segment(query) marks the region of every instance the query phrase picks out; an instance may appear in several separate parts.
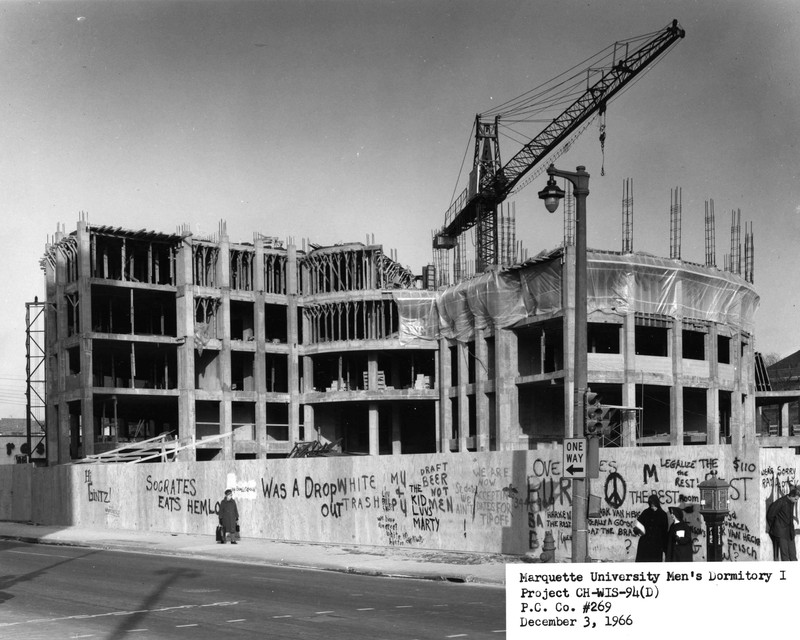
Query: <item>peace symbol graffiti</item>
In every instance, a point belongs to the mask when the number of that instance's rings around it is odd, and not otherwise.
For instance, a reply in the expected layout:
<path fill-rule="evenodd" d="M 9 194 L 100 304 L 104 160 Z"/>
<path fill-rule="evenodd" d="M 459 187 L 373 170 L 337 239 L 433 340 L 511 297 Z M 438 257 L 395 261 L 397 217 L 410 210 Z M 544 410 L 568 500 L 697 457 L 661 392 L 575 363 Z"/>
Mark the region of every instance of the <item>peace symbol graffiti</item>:
<path fill-rule="evenodd" d="M 608 505 L 615 509 L 620 508 L 624 502 L 627 491 L 626 482 L 618 472 L 612 472 L 607 477 L 604 488 L 605 500 Z"/>

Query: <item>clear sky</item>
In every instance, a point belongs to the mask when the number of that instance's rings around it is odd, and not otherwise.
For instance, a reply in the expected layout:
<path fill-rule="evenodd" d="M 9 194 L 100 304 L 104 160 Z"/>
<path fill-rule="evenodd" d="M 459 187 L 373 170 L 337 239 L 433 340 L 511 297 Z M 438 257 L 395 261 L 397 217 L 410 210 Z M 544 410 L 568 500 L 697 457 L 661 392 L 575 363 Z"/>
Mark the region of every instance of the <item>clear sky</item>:
<path fill-rule="evenodd" d="M 0 303 L 0 417 L 24 417 L 25 302 L 44 294 L 39 260 L 58 223 L 72 231 L 82 210 L 93 224 L 173 232 L 183 223 L 200 233 L 213 232 L 224 218 L 232 241 L 251 241 L 254 232 L 324 244 L 365 240 L 368 233 L 417 273 L 431 260 L 431 231 L 440 225 L 454 191 L 475 115 L 542 83 L 613 42 L 661 29 L 676 17 L 688 33 L 675 49 L 608 108 L 604 175 L 595 125 L 557 163 L 564 170 L 583 164 L 590 173 L 589 247 L 620 250 L 622 182 L 627 177 L 634 181 L 634 249 L 669 257 L 670 188 L 681 187 L 683 196 L 682 258 L 704 262 L 704 202 L 715 200 L 717 264 L 730 250 L 730 211 L 741 209 L 742 222 L 754 222 L 756 286 L 762 301 L 756 320 L 756 349 L 785 356 L 800 348 L 800 331 L 795 329 L 800 291 L 794 280 L 799 272 L 800 4 L 793 0 L 614 1 L 606 0 L 466 1 L 422 0 L 193 2 L 110 0 L 101 2 L 0 1 L 0 203 L 4 225 Z M 535 196 L 546 180 L 540 179 L 515 197 L 518 235 L 531 255 L 560 244 L 562 217 L 548 214 Z"/>

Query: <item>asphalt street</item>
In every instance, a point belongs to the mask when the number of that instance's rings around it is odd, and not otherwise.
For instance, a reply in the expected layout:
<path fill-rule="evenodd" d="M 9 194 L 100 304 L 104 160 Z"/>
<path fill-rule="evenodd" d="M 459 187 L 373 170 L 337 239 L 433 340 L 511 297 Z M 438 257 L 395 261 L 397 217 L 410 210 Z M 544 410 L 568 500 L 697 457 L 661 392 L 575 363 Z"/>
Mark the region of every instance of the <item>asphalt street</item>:
<path fill-rule="evenodd" d="M 474 584 L 362 575 L 288 567 L 254 565 L 187 557 L 175 557 L 110 550 L 36 544 L 4 539 L 0 543 L 0 638 L 21 640 L 74 638 L 131 639 L 218 638 L 323 639 L 418 640 L 503 638 L 505 634 L 504 589 Z"/>

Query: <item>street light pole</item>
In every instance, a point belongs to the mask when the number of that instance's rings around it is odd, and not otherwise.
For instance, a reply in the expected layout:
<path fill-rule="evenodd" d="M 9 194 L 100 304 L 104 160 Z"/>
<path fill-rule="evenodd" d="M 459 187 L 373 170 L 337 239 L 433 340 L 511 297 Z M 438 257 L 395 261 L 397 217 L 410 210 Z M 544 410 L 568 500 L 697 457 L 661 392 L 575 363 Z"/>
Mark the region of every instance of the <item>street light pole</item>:
<path fill-rule="evenodd" d="M 551 213 L 555 211 L 564 193 L 555 183 L 554 176 L 568 179 L 572 185 L 576 203 L 575 250 L 575 279 L 574 318 L 575 325 L 574 354 L 574 398 L 571 431 L 573 437 L 584 437 L 583 422 L 585 396 L 588 384 L 587 335 L 587 309 L 586 200 L 589 193 L 589 175 L 583 166 L 578 166 L 575 172 L 559 171 L 551 164 L 547 170 L 550 179 L 546 188 L 539 193 L 539 197 L 545 201 L 545 206 Z M 586 562 L 588 558 L 588 516 L 587 512 L 588 484 L 587 478 L 573 478 L 572 523 L 572 563 Z"/>

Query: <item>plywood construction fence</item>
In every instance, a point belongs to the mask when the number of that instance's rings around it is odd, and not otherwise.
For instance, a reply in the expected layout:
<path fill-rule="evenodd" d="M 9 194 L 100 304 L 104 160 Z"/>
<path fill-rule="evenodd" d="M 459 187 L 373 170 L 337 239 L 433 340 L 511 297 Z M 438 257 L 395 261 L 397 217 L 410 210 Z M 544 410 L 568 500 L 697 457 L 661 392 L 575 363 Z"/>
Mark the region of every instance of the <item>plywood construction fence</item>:
<path fill-rule="evenodd" d="M 547 531 L 555 537 L 557 561 L 569 561 L 571 550 L 572 481 L 565 476 L 560 444 L 538 450 L 457 454 L 165 463 L 157 464 L 97 464 L 36 468 L 21 465 L 0 467 L 0 519 L 98 528 L 213 535 L 218 505 L 225 489 L 232 488 L 238 504 L 243 539 L 254 538 L 511 554 L 539 556 Z M 591 493 L 600 497 L 600 515 L 589 520 L 589 548 L 592 559 L 604 561 L 633 561 L 637 543 L 632 524 L 654 492 L 665 506 L 683 506 L 693 533 L 694 559 L 701 562 L 706 556 L 706 532 L 699 510 L 699 483 L 715 474 L 730 483 L 730 510 L 723 537 L 725 559 L 733 561 L 770 560 L 773 552 L 763 523 L 767 505 L 796 484 L 800 459 L 789 450 L 734 450 L 729 446 L 698 446 L 601 449 L 600 476 L 590 482 Z"/>

